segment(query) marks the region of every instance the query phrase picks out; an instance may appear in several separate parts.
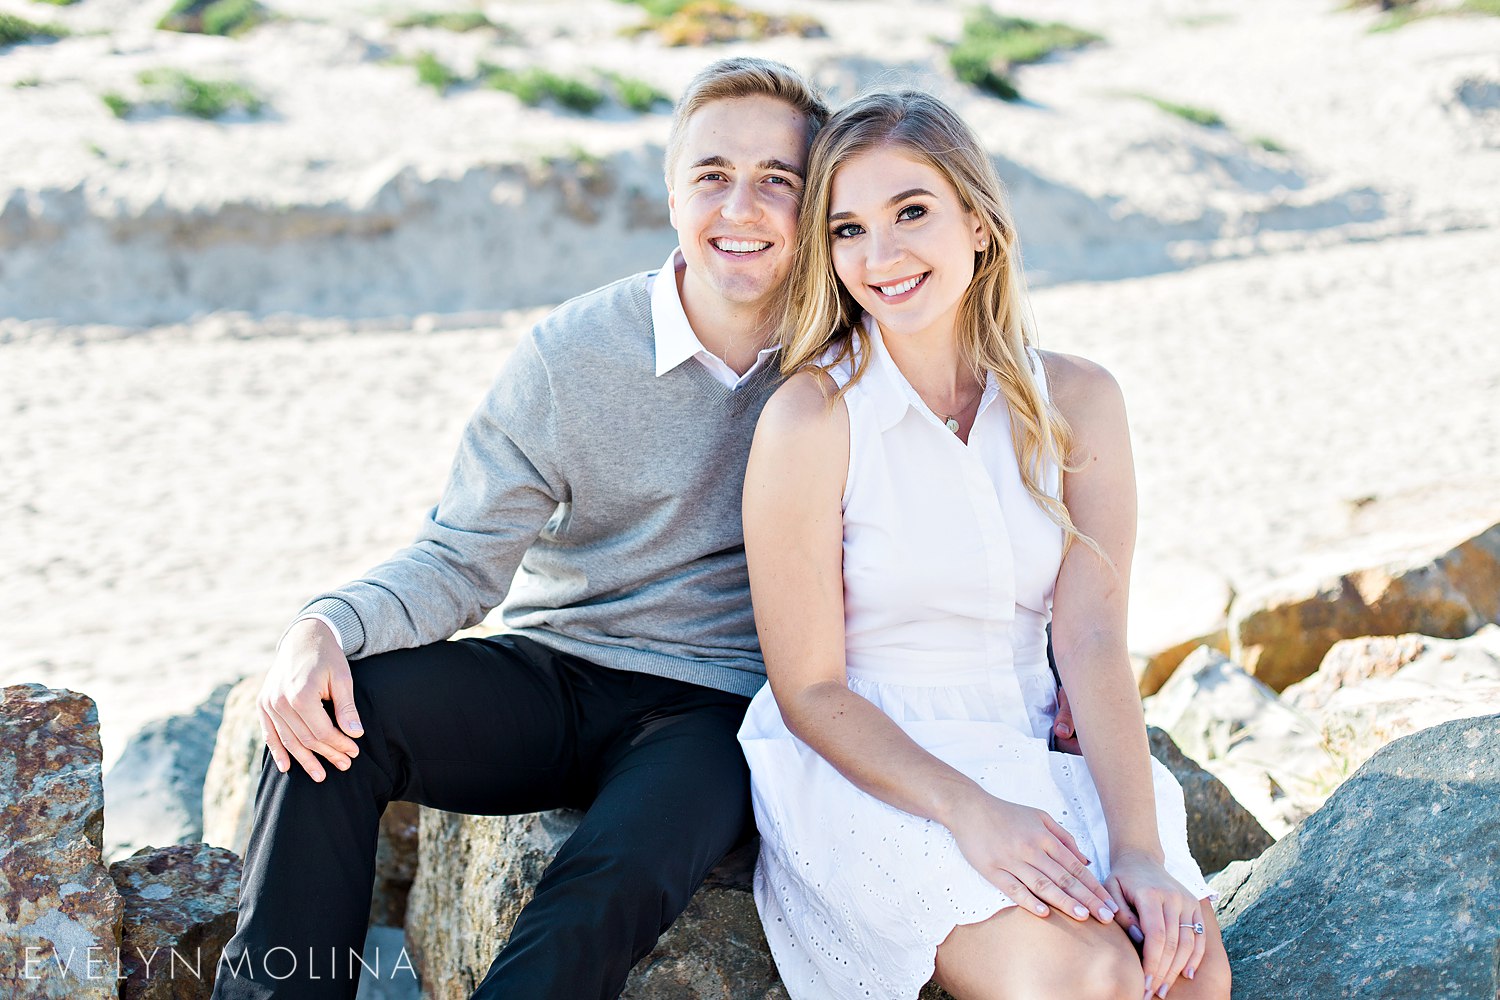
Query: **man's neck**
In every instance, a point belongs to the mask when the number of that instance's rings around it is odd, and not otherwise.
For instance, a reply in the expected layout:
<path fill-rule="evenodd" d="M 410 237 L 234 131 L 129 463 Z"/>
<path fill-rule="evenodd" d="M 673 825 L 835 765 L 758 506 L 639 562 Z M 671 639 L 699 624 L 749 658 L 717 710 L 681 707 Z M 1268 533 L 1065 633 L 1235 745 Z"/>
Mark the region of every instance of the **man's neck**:
<path fill-rule="evenodd" d="M 681 302 L 690 327 L 704 348 L 721 359 L 739 375 L 744 375 L 755 363 L 761 350 L 769 346 L 774 332 L 772 319 L 762 306 L 734 303 L 718 297 L 704 294 L 684 279 L 686 272 L 680 269 L 676 275 Z"/>

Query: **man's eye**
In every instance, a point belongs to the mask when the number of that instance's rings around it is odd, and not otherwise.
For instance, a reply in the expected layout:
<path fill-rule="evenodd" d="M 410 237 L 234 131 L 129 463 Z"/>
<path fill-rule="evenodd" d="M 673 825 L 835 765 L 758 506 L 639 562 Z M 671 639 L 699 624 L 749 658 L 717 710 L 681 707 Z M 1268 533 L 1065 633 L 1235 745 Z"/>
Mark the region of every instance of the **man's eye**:
<path fill-rule="evenodd" d="M 700 176 L 700 181 L 718 181 L 726 179 L 723 174 L 719 172 L 710 172 Z"/>
<path fill-rule="evenodd" d="M 925 207 L 918 205 L 909 205 L 902 208 L 898 215 L 898 220 L 908 221 L 920 218 L 927 214 Z"/>
<path fill-rule="evenodd" d="M 835 227 L 832 231 L 834 237 L 840 239 L 845 239 L 860 235 L 863 231 L 861 227 L 852 223 Z"/>

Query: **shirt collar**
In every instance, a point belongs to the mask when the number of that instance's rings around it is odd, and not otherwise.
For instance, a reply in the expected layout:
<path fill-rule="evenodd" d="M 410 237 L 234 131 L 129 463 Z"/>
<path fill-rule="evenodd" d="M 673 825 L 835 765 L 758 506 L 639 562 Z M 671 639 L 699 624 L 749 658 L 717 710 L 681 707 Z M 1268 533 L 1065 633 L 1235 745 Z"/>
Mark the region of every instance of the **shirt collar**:
<path fill-rule="evenodd" d="M 651 293 L 651 309 L 655 340 L 656 373 L 658 377 L 674 369 L 700 352 L 703 348 L 687 319 L 681 299 L 676 274 L 686 266 L 680 248 L 675 248 L 654 278 Z"/>
<path fill-rule="evenodd" d="M 941 418 L 932 412 L 910 384 L 886 351 L 879 325 L 868 313 L 863 318 L 863 327 L 871 347 L 871 358 L 864 380 L 869 382 L 878 426 L 882 432 L 894 427 L 910 411 L 915 411 L 921 417 L 931 414 L 934 421 L 940 423 Z M 987 373 L 978 413 L 983 413 L 998 394 L 998 385 L 992 373 Z"/>

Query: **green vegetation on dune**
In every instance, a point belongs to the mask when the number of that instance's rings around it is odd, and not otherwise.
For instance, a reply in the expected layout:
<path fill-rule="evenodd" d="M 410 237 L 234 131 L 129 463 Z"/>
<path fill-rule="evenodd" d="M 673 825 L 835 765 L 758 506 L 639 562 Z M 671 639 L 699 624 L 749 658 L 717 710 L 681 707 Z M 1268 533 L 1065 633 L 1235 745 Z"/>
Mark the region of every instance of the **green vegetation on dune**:
<path fill-rule="evenodd" d="M 462 82 L 463 78 L 430 51 L 421 51 L 410 62 L 416 69 L 419 82 L 436 90 L 442 95 L 451 87 Z"/>
<path fill-rule="evenodd" d="M 255 0 L 177 0 L 158 24 L 158 29 L 223 36 L 239 36 L 267 20 L 269 16 L 265 8 Z"/>
<path fill-rule="evenodd" d="M 652 111 L 657 105 L 671 105 L 671 100 L 664 93 L 645 81 L 611 72 L 607 77 L 617 99 L 622 106 L 632 111 L 643 114 Z"/>
<path fill-rule="evenodd" d="M 745 7 L 732 0 L 623 0 L 641 6 L 649 16 L 644 24 L 625 30 L 626 34 L 655 34 L 664 44 L 675 47 L 761 40 L 777 36 L 823 37 L 827 32 L 815 18 L 801 14 L 773 14 Z"/>
<path fill-rule="evenodd" d="M 1055 52 L 1080 48 L 1102 40 L 1099 35 L 1058 22 L 1041 23 L 1022 18 L 1003 16 L 988 8 L 974 8 L 966 16 L 961 37 L 949 53 L 949 63 L 958 79 L 1005 100 L 1017 100 L 1021 96 L 1010 76 L 1013 67 L 1040 61 Z"/>
<path fill-rule="evenodd" d="M 115 117 L 123 119 L 133 110 L 134 104 L 117 92 L 108 92 L 101 95 L 101 99 Z"/>
<path fill-rule="evenodd" d="M 1395 30 L 1416 21 L 1436 17 L 1470 14 L 1500 16 L 1500 0 L 1464 0 L 1455 6 L 1433 8 L 1426 0 L 1350 0 L 1344 5 L 1349 9 L 1354 9 L 1375 7 L 1387 15 L 1369 28 L 1370 33 L 1381 33 Z"/>
<path fill-rule="evenodd" d="M 35 2 L 47 3 L 56 6 L 67 6 L 79 2 L 79 0 L 35 0 Z"/>
<path fill-rule="evenodd" d="M 1133 96 L 1151 103 L 1160 110 L 1200 126 L 1212 128 L 1221 128 L 1225 124 L 1222 118 L 1214 111 L 1196 106 L 1177 103 L 1146 94 L 1134 94 Z"/>
<path fill-rule="evenodd" d="M 454 12 L 417 12 L 400 17 L 391 22 L 395 28 L 431 28 L 460 33 L 489 29 L 498 32 L 506 42 L 515 40 L 515 31 L 507 26 L 493 21 L 482 11 Z"/>
<path fill-rule="evenodd" d="M 241 110 L 250 115 L 258 115 L 264 106 L 264 101 L 252 90 L 244 84 L 234 81 L 201 79 L 179 69 L 156 69 L 142 72 L 138 78 L 145 89 L 145 103 L 164 105 L 182 113 L 209 120 L 218 118 L 235 110 Z M 105 101 L 114 110 L 109 95 L 105 95 Z"/>
<path fill-rule="evenodd" d="M 548 99 L 567 109 L 586 114 L 595 110 L 605 99 L 603 92 L 586 81 L 556 74 L 544 69 L 533 67 L 523 70 L 514 70 L 486 65 L 482 68 L 484 85 L 513 94 L 529 106 L 537 106 Z"/>
<path fill-rule="evenodd" d="M 58 39 L 69 35 L 69 30 L 59 25 L 47 24 L 38 24 L 16 16 L 0 13 L 0 47 L 38 39 Z"/>

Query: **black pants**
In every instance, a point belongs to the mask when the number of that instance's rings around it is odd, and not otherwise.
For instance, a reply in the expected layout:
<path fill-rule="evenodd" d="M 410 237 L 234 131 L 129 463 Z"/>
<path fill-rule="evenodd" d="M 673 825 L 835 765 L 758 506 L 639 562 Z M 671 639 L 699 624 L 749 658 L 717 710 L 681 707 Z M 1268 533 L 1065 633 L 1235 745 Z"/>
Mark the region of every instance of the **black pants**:
<path fill-rule="evenodd" d="M 295 763 L 282 775 L 265 752 L 242 884 L 238 926 L 219 966 L 214 998 L 353 998 L 358 980 L 348 976 L 348 950 L 360 953 L 370 908 L 379 817 L 389 800 L 411 801 L 448 811 L 495 816 L 567 807 L 587 810 L 581 825 L 562 847 L 474 996 L 515 1000 L 613 1000 L 623 988 L 627 973 L 685 907 L 708 871 L 753 829 L 747 769 L 735 737 L 748 699 L 691 684 L 589 664 L 519 637 L 452 641 L 375 656 L 352 664 L 356 703 L 365 731 L 350 770 L 343 772 L 325 763 L 326 781 L 317 784 Z"/>

